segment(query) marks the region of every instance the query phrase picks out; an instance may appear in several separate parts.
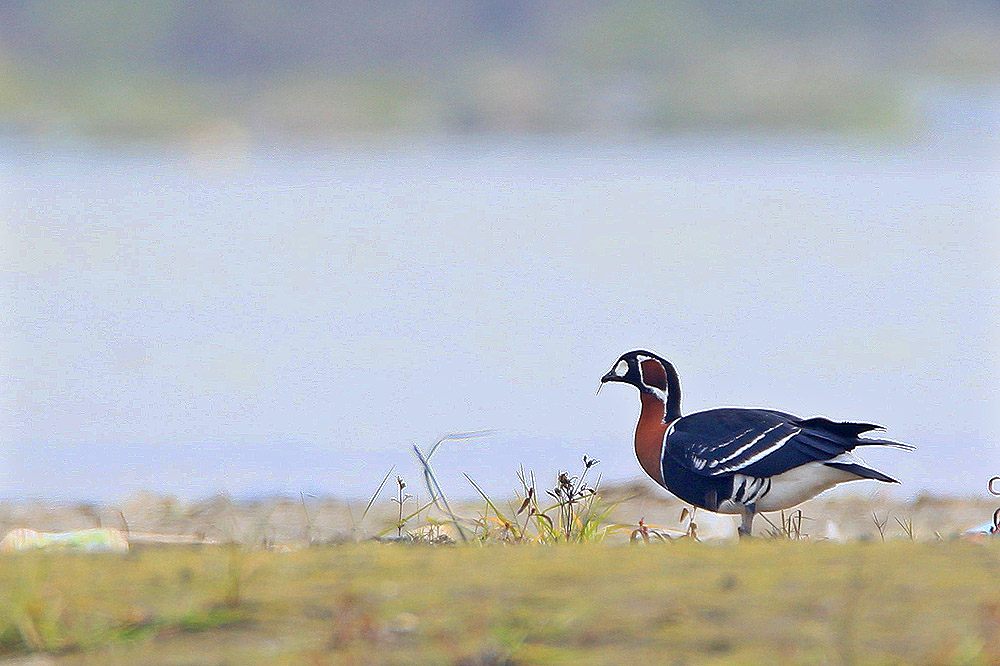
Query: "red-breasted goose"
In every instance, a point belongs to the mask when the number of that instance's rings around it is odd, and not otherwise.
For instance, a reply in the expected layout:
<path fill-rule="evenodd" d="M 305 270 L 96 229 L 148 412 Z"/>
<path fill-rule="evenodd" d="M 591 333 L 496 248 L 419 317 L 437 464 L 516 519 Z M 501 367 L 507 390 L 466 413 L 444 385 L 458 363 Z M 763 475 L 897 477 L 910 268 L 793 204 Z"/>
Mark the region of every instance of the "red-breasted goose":
<path fill-rule="evenodd" d="M 658 355 L 640 349 L 623 354 L 600 382 L 621 382 L 635 386 L 640 392 L 641 410 L 635 434 L 635 450 L 641 466 L 652 479 L 685 502 L 713 512 L 741 515 L 740 535 L 749 535 L 755 513 L 788 509 L 840 483 L 866 478 L 896 484 L 898 481 L 869 466 L 850 452 L 859 445 L 886 445 L 909 450 L 914 447 L 889 440 L 860 438 L 861 433 L 882 429 L 877 424 L 836 422 L 820 417 L 805 419 L 773 410 L 729 408 L 714 409 L 681 416 L 679 378 L 673 365 Z"/>

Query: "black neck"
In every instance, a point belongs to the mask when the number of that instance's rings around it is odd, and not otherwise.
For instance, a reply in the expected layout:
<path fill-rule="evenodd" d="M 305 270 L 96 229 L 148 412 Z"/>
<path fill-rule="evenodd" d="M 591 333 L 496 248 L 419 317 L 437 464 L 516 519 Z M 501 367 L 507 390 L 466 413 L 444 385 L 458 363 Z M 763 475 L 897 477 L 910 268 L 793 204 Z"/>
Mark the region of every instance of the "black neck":
<path fill-rule="evenodd" d="M 673 421 L 681 417 L 681 392 L 679 378 L 674 366 L 670 362 L 660 359 L 665 371 L 667 381 L 667 385 L 665 407 L 665 422 Z"/>

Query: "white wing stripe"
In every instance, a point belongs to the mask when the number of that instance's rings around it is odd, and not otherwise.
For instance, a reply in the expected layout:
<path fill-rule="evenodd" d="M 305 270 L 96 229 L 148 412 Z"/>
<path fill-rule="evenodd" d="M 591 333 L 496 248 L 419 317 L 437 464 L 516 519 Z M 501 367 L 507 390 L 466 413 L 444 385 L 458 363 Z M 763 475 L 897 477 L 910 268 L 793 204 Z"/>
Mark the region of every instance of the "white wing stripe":
<path fill-rule="evenodd" d="M 746 460 L 738 463 L 735 465 L 723 468 L 719 471 L 727 472 L 744 468 L 754 463 L 772 453 L 783 446 L 789 440 L 801 432 L 801 429 L 796 428 L 792 433 L 780 439 L 773 445 L 757 453 Z"/>
<path fill-rule="evenodd" d="M 740 455 L 755 444 L 762 439 L 768 434 L 778 428 L 786 424 L 781 422 L 765 431 L 727 457 L 712 461 L 709 466 L 713 468 L 717 467 L 732 460 Z M 727 443 L 734 441 L 750 430 L 748 430 Z"/>
<path fill-rule="evenodd" d="M 752 432 L 754 428 L 749 428 L 738 435 L 720 444 L 709 447 L 706 447 L 705 451 L 718 451 L 733 443 L 747 434 Z M 724 462 L 724 460 L 720 461 L 715 461 L 710 465 L 713 467 L 717 466 L 720 462 Z"/>

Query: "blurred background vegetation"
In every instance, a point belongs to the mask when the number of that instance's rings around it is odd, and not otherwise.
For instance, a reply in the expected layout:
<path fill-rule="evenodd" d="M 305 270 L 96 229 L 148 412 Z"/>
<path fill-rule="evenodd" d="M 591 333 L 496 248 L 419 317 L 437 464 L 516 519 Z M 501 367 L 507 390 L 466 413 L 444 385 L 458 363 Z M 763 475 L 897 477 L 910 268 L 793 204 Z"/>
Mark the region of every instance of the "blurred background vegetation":
<path fill-rule="evenodd" d="M 903 3 L 886 0 L 773 0 L 751 3 L 716 0 L 627 1 L 611 3 L 591 0 L 439 0 L 435 2 L 332 0 L 238 0 L 60 2 L 49 0 L 0 0 L 0 129 L 17 135 L 88 135 L 96 137 L 172 138 L 207 134 L 317 138 L 347 134 L 418 133 L 657 133 L 684 130 L 830 130 L 896 134 L 913 130 L 922 122 L 919 100 L 924 91 L 943 85 L 996 85 L 1000 77 L 1000 3 L 996 0 L 915 0 Z"/>

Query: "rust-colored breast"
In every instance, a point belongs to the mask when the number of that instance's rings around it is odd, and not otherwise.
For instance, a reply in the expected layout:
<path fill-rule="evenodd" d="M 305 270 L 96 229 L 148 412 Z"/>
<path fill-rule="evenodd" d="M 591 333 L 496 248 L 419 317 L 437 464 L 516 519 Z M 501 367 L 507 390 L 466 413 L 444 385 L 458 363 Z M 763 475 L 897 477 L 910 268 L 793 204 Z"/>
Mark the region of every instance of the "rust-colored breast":
<path fill-rule="evenodd" d="M 639 463 L 648 475 L 659 484 L 663 485 L 661 466 L 661 459 L 663 440 L 667 425 L 663 423 L 664 413 L 664 403 L 653 396 L 641 392 L 640 396 L 642 407 L 635 435 L 635 450 Z"/>

